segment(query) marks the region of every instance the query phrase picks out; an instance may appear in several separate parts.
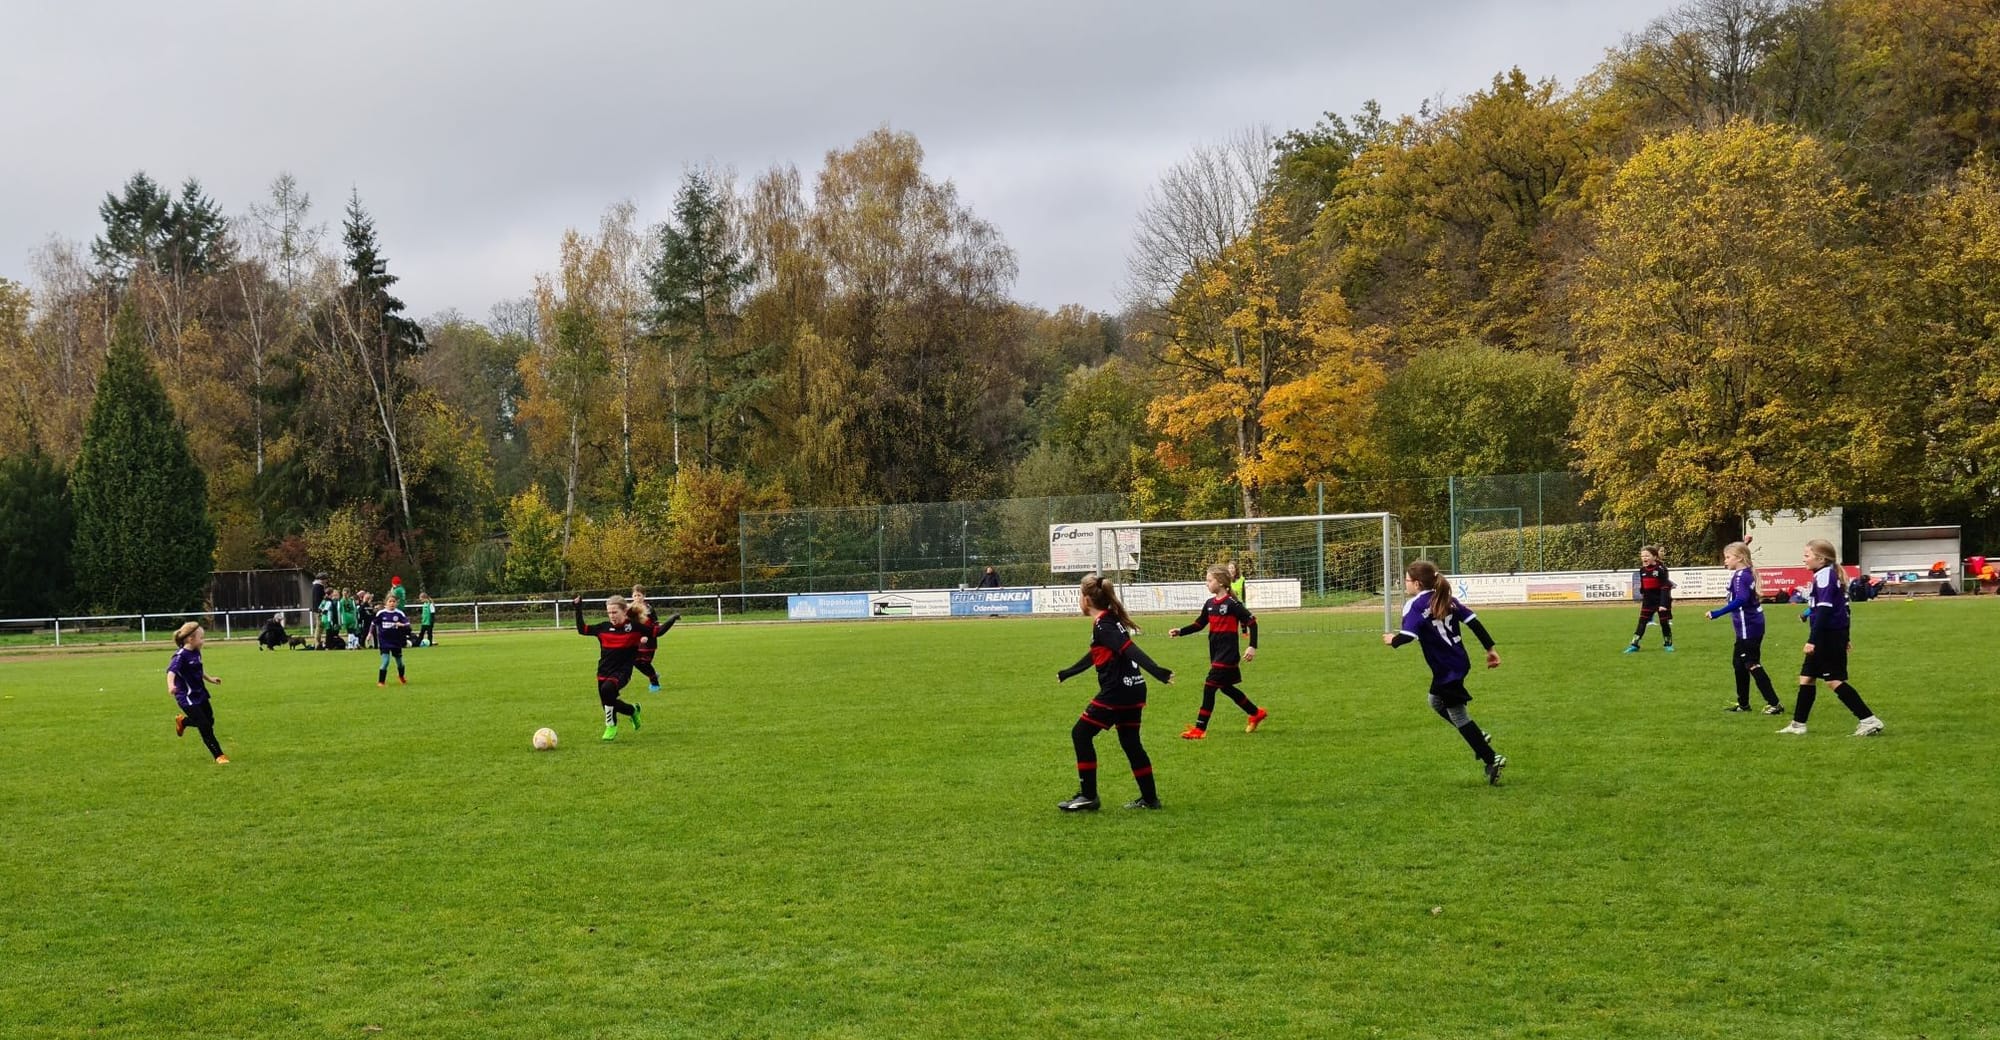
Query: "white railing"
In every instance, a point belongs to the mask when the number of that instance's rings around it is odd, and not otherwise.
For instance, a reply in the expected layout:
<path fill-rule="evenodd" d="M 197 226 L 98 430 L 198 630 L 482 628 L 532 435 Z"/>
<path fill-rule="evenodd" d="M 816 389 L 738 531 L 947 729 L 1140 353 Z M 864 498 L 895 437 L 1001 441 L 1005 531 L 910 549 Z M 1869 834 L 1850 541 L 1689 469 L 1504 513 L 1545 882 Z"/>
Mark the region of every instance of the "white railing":
<path fill-rule="evenodd" d="M 0 650 L 28 646 L 101 645 L 171 641 L 173 631 L 188 620 L 201 621 L 213 640 L 254 640 L 270 617 L 281 614 L 288 636 L 303 636 L 316 644 L 320 629 L 315 612 L 305 607 L 218 611 L 0 618 Z M 566 612 L 574 598 L 533 597 L 518 599 L 477 599 L 434 602 L 434 628 L 440 632 L 476 632 L 496 628 L 558 629 L 574 625 L 574 615 Z M 707 614 L 712 610 L 715 622 L 726 622 L 733 602 L 737 616 L 758 610 L 783 618 L 787 593 L 731 593 L 691 596 L 648 596 L 658 613 Z M 405 606 L 415 628 L 421 626 L 421 603 Z M 606 597 L 586 597 L 584 603 L 601 607 Z M 765 600 L 770 605 L 753 609 L 748 601 Z M 9 638 L 23 635 L 27 640 Z"/>

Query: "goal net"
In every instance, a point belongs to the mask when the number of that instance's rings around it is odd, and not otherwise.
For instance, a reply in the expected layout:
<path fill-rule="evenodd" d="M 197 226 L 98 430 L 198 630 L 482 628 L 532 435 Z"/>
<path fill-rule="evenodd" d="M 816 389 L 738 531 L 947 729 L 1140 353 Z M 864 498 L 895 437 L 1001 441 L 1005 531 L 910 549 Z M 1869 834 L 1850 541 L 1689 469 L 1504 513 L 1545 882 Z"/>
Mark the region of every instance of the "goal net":
<path fill-rule="evenodd" d="M 1138 584 L 1201 581 L 1210 565 L 1234 561 L 1252 589 L 1247 597 L 1253 610 L 1279 606 L 1352 609 L 1370 619 L 1353 627 L 1371 626 L 1377 609 L 1386 628 L 1393 630 L 1400 593 L 1401 526 L 1394 513 L 1366 513 L 1204 521 L 1112 523 L 1099 525 L 1096 532 L 1098 570 L 1117 581 Z"/>

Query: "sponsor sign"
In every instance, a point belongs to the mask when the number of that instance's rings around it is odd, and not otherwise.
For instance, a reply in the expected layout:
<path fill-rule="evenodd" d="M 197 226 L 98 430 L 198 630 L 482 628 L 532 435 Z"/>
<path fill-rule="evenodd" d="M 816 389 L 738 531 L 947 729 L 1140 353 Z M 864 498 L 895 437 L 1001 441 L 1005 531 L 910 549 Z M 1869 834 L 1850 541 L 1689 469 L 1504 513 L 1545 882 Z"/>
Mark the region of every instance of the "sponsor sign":
<path fill-rule="evenodd" d="M 1116 535 L 1118 561 L 1101 561 L 1098 531 L 1108 523 L 1051 524 L 1049 531 L 1050 571 L 1056 574 L 1081 574 L 1101 569 L 1132 570 L 1137 568 L 1141 542 L 1141 530 L 1120 530 Z"/>
<path fill-rule="evenodd" d="M 839 593 L 835 594 L 801 594 L 788 596 L 788 618 L 794 620 L 865 619 L 870 616 L 870 596 L 865 593 Z"/>
<path fill-rule="evenodd" d="M 1245 605 L 1254 611 L 1261 609 L 1293 609 L 1302 607 L 1302 581 L 1295 579 L 1248 579 L 1245 584 Z M 1202 591 L 1205 599 L 1207 590 L 1204 584 Z"/>
<path fill-rule="evenodd" d="M 1048 615 L 1070 615 L 1079 614 L 1081 610 L 1079 589 L 1074 585 L 1051 587 L 1040 587 L 1033 590 L 1032 607 L 1034 613 Z"/>
<path fill-rule="evenodd" d="M 870 617 L 877 618 L 932 617 L 946 617 L 952 614 L 950 593 L 945 591 L 897 591 L 874 594 L 870 600 Z"/>
<path fill-rule="evenodd" d="M 1029 588 L 983 589 L 957 590 L 949 592 L 949 613 L 953 616 L 966 616 L 1028 614 L 1034 611 L 1034 590 Z"/>
<path fill-rule="evenodd" d="M 1767 600 L 1779 596 L 1788 596 L 1794 589 L 1809 587 L 1812 577 L 1812 569 L 1802 566 L 1790 567 L 1757 567 L 1757 580 L 1759 596 Z M 1860 573 L 1859 566 L 1843 566 L 1842 571 L 1848 581 Z"/>

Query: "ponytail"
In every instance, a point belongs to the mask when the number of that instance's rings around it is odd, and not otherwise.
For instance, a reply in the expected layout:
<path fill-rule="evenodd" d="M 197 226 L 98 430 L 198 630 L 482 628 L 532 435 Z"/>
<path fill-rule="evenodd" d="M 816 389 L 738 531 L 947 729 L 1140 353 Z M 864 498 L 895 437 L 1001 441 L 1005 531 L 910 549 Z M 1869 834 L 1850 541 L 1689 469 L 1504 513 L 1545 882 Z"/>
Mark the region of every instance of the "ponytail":
<path fill-rule="evenodd" d="M 1113 582 L 1094 572 L 1082 579 L 1079 590 L 1082 601 L 1095 610 L 1109 614 L 1134 635 L 1140 634 L 1140 628 L 1132 619 L 1116 595 Z"/>
<path fill-rule="evenodd" d="M 1439 571 L 1434 563 L 1426 559 L 1420 559 L 1410 564 L 1406 571 L 1407 577 L 1434 595 L 1428 607 L 1427 616 L 1433 619 L 1441 619 L 1449 614 L 1452 601 L 1452 588 L 1449 582 Z"/>
<path fill-rule="evenodd" d="M 1829 541 L 1822 539 L 1811 539 L 1806 544 L 1806 548 L 1822 561 L 1821 566 L 1830 566 L 1834 568 L 1833 581 L 1837 584 L 1841 583 L 1843 577 L 1839 569 L 1839 553 L 1837 548 Z"/>

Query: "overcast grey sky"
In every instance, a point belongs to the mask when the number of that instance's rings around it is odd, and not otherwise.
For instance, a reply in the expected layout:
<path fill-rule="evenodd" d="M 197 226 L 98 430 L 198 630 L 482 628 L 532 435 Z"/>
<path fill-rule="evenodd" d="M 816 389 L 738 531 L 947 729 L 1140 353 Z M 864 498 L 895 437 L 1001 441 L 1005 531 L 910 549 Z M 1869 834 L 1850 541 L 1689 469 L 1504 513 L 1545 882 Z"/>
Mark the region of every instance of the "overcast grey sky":
<path fill-rule="evenodd" d="M 1347 0 L 899 2 L 739 2 L 350 0 L 313 4 L 256 0 L 11 4 L 0 48 L 0 275 L 28 281 L 30 255 L 52 235 L 88 243 L 102 196 L 140 168 L 170 185 L 196 175 L 231 214 L 241 213 L 285 169 L 312 193 L 318 217 L 335 223 L 350 186 L 373 212 L 402 295 L 419 316 L 451 306 L 481 318 L 493 302 L 527 293 L 535 273 L 552 267 L 564 227 L 592 228 L 608 203 L 631 197 L 648 224 L 662 219 L 685 166 L 716 161 L 747 177 L 779 161 L 814 171 L 825 153 L 883 124 L 918 135 L 932 176 L 953 180 L 975 211 L 998 226 L 1019 256 L 1018 298 L 1044 305 L 1116 306 L 1134 214 L 1158 173 L 1194 145 L 1258 123 L 1280 133 L 1376 97 L 1391 114 L 1479 89 L 1510 65 L 1572 83 L 1623 38 L 1671 6 L 1671 0 L 1432 0 L 1390 5 Z"/>

